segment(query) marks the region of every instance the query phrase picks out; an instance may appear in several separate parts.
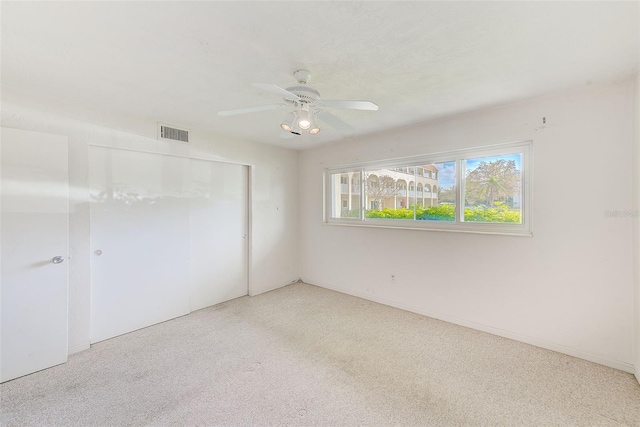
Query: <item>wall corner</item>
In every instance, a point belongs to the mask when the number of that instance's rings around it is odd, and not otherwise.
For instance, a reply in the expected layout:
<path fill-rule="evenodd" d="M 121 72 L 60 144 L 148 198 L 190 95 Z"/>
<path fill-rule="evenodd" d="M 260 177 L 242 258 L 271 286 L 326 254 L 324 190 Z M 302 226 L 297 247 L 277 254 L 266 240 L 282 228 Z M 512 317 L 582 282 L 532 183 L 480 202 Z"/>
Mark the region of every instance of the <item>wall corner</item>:
<path fill-rule="evenodd" d="M 634 307 L 634 326 L 633 345 L 634 355 L 633 359 L 636 378 L 640 384 L 640 70 L 635 74 L 633 89 L 633 153 L 632 160 L 633 164 L 632 169 L 633 176 L 632 189 L 632 219 L 633 223 L 632 227 L 633 235 L 632 241 L 633 277 Z"/>

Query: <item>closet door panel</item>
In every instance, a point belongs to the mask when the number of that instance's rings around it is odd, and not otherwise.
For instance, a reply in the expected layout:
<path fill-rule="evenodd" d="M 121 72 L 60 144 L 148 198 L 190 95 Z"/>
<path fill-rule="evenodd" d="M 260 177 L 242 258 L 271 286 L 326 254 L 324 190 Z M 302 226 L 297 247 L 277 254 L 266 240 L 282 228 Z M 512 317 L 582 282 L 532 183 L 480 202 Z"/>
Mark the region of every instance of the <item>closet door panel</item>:
<path fill-rule="evenodd" d="M 100 147 L 90 147 L 91 233 L 91 342 L 97 342 L 189 313 L 189 287 L 190 217 L 188 159 L 177 157 Z"/>
<path fill-rule="evenodd" d="M 191 159 L 190 166 L 192 188 L 191 207 L 191 307 L 192 311 L 242 296 L 247 295 L 247 250 L 248 170 L 246 166 Z"/>

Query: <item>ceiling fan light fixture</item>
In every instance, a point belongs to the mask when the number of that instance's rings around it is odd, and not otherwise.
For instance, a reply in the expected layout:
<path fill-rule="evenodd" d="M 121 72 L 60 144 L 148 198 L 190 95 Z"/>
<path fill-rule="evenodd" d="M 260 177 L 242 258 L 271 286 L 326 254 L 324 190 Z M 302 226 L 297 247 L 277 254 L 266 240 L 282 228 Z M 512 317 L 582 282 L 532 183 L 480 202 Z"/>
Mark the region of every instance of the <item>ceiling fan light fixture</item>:
<path fill-rule="evenodd" d="M 295 135 L 302 135 L 301 131 L 300 133 L 300 128 L 295 127 L 288 132 L 290 132 Z"/>
<path fill-rule="evenodd" d="M 320 132 L 320 128 L 318 127 L 317 122 L 315 119 L 315 114 L 314 114 L 310 116 L 310 125 L 309 134 L 314 135 Z"/>
<path fill-rule="evenodd" d="M 302 107 L 299 113 L 298 125 L 302 130 L 306 130 L 310 128 L 311 126 L 311 120 L 308 109 Z"/>
<path fill-rule="evenodd" d="M 310 121 L 306 119 L 301 119 L 298 124 L 299 124 L 300 128 L 304 130 L 309 129 L 311 125 Z"/>
<path fill-rule="evenodd" d="M 293 131 L 295 126 L 296 118 L 296 116 L 294 112 L 290 112 L 287 116 L 284 121 L 280 124 L 280 127 L 284 130 L 288 132 L 294 133 Z"/>

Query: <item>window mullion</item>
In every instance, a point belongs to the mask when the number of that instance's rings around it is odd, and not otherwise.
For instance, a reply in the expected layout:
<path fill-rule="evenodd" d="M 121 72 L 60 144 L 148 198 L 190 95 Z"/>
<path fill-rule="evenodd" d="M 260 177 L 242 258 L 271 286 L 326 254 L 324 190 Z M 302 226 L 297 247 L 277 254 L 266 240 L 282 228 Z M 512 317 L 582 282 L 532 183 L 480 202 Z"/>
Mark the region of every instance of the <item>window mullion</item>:
<path fill-rule="evenodd" d="M 464 222 L 464 201 L 463 197 L 465 189 L 464 190 L 465 163 L 463 159 L 457 159 L 456 170 L 456 222 L 460 223 Z"/>
<path fill-rule="evenodd" d="M 418 166 L 414 166 L 414 180 L 413 189 L 414 187 L 413 194 L 414 201 L 413 210 L 413 218 L 414 222 L 416 220 L 416 216 L 417 202 L 418 202 L 417 197 L 417 183 L 418 185 L 417 174 Z"/>
<path fill-rule="evenodd" d="M 366 193 L 366 184 L 365 179 L 364 168 L 360 169 L 360 189 L 361 193 L 360 198 L 360 221 L 364 222 L 365 220 Z"/>

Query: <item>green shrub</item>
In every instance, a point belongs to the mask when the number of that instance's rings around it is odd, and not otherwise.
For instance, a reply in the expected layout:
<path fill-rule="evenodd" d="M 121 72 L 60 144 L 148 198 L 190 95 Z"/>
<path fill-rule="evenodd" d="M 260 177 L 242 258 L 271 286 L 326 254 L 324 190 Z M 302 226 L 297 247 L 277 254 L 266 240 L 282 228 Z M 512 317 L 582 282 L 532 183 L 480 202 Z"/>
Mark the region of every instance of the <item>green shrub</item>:
<path fill-rule="evenodd" d="M 518 211 L 510 210 L 504 203 L 495 203 L 495 207 L 491 208 L 477 207 L 466 208 L 464 213 L 465 221 L 470 222 L 511 223 L 521 223 L 521 213 Z M 455 220 L 455 205 L 440 205 L 431 207 L 416 207 L 416 220 L 452 221 Z M 413 207 L 410 209 L 404 208 L 396 209 L 384 208 L 381 210 L 368 210 L 364 213 L 366 218 L 401 219 L 413 219 Z"/>
<path fill-rule="evenodd" d="M 484 208 L 480 207 L 468 208 L 465 209 L 465 221 L 470 222 L 480 222 L 503 223 L 521 223 L 521 215 L 520 211 L 509 210 L 506 204 L 499 202 L 495 202 L 493 208 Z"/>
<path fill-rule="evenodd" d="M 455 221 L 455 205 L 440 205 L 438 206 L 429 207 L 423 208 L 417 208 L 416 213 L 416 219 L 421 220 Z"/>
<path fill-rule="evenodd" d="M 413 219 L 413 210 L 401 208 L 402 209 L 394 209 L 384 208 L 381 210 L 370 210 L 366 211 L 365 216 L 367 218 L 374 218 L 397 219 Z"/>

